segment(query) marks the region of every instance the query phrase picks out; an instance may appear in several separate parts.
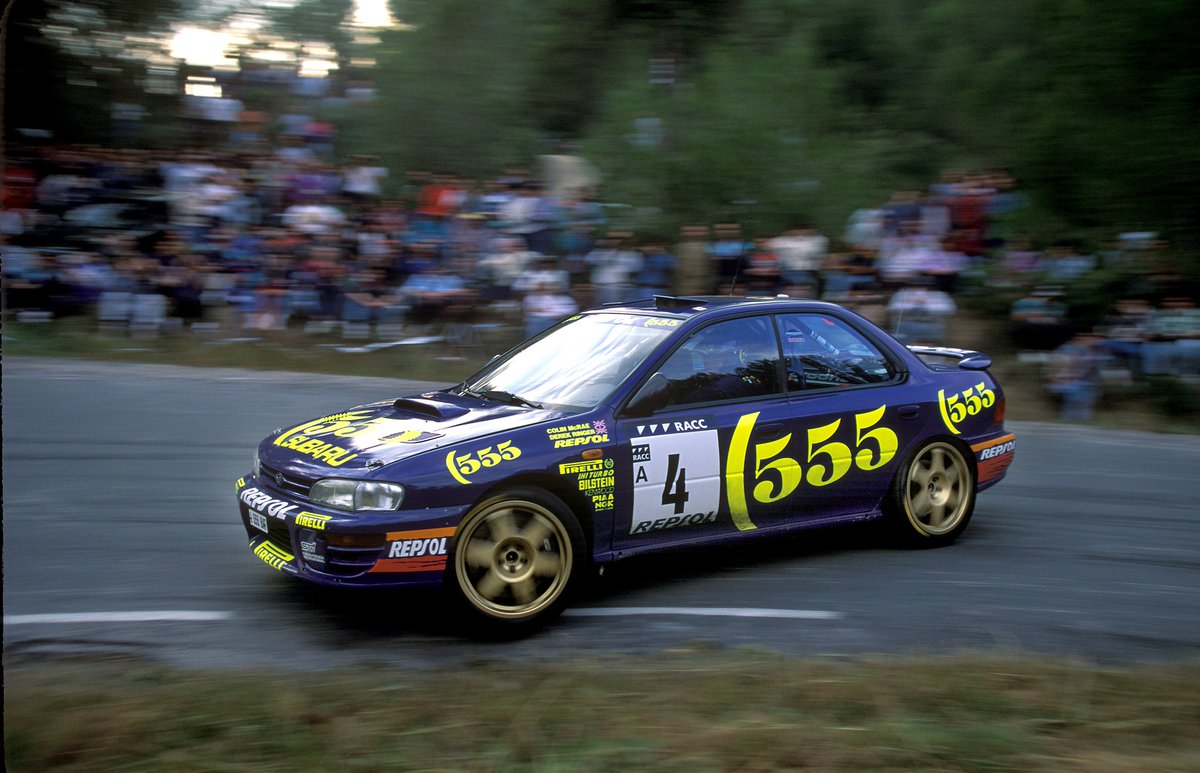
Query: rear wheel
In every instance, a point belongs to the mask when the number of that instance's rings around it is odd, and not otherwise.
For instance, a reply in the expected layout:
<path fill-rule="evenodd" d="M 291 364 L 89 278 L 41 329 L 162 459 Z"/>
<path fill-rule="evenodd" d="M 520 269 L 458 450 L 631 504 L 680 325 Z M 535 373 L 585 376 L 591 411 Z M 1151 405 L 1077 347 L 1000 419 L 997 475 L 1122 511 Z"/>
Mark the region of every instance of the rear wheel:
<path fill-rule="evenodd" d="M 893 523 L 907 540 L 916 545 L 934 547 L 952 543 L 967 526 L 972 515 L 975 497 L 975 475 L 973 467 L 959 447 L 949 441 L 937 440 L 925 444 L 912 455 L 898 476 L 893 494 Z"/>
<path fill-rule="evenodd" d="M 507 491 L 482 502 L 467 515 L 457 532 L 453 562 L 453 584 L 471 617 L 496 627 L 514 629 L 532 626 L 546 621 L 562 610 L 582 557 L 584 542 L 578 521 L 562 501 L 547 492 L 533 489 Z"/>

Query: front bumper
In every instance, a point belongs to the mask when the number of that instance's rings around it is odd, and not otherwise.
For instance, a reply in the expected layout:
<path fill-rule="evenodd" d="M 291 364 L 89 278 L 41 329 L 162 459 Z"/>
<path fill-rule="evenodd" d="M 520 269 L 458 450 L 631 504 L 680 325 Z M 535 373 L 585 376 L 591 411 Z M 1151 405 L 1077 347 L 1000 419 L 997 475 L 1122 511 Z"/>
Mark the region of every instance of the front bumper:
<path fill-rule="evenodd" d="M 464 513 L 461 507 L 434 508 L 417 511 L 350 513 L 315 506 L 250 474 L 236 481 L 237 502 L 252 552 L 267 565 L 286 574 L 324 585 L 380 587 L 441 585 L 456 528 Z"/>

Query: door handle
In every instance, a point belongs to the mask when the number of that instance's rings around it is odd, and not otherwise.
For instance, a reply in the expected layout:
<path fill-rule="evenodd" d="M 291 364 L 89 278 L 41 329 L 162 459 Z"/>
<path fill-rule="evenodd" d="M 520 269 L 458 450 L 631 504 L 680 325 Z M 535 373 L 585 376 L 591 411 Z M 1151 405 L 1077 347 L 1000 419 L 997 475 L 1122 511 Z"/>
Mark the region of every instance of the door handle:
<path fill-rule="evenodd" d="M 783 423 L 779 422 L 772 422 L 757 426 L 752 433 L 754 437 L 764 440 L 772 440 L 780 438 L 785 434 L 785 427 Z"/>
<path fill-rule="evenodd" d="M 909 420 L 917 418 L 920 413 L 920 405 L 906 405 L 898 408 L 898 414 L 900 418 Z"/>

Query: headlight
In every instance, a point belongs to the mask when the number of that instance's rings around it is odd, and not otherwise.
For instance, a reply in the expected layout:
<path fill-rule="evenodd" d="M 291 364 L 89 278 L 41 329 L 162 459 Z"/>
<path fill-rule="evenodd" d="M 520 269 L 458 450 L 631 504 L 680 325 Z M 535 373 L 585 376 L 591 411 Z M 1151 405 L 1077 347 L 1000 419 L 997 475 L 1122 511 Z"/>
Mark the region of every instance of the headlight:
<path fill-rule="evenodd" d="M 338 509 L 350 511 L 384 511 L 397 509 L 403 501 L 404 489 L 401 485 L 372 481 L 359 481 L 336 479 L 323 479 L 311 486 L 309 497 L 314 501 Z"/>
<path fill-rule="evenodd" d="M 255 477 L 259 477 L 261 472 L 261 463 L 257 447 L 253 455 L 252 468 L 252 472 Z"/>
<path fill-rule="evenodd" d="M 396 484 L 369 481 L 359 482 L 355 491 L 354 500 L 354 510 L 394 510 L 400 507 L 404 497 L 404 488 Z"/>

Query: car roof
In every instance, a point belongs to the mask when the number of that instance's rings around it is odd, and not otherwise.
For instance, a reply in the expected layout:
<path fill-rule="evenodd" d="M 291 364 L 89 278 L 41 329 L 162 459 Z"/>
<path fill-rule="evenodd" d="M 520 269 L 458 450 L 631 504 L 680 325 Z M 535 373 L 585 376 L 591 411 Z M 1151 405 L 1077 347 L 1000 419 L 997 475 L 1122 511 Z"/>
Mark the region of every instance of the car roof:
<path fill-rule="evenodd" d="M 607 304 L 590 310 L 596 312 L 627 311 L 631 312 L 664 314 L 682 318 L 687 318 L 735 309 L 750 310 L 822 311 L 826 312 L 844 310 L 839 305 L 825 302 L 792 298 L 785 295 L 765 296 L 717 296 L 713 295 L 679 296 L 657 295 L 651 298 Z"/>

